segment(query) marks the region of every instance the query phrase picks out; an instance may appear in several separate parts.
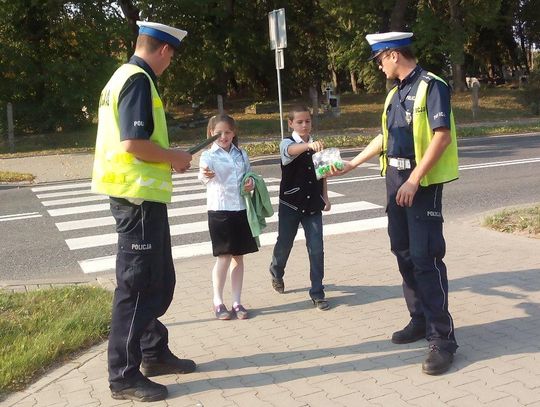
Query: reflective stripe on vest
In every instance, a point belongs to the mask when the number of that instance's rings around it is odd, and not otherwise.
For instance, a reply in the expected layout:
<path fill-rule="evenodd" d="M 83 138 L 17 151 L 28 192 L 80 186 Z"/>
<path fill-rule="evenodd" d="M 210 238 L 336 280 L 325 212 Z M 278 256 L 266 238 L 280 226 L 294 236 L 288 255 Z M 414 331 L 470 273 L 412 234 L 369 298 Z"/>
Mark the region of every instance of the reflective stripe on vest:
<path fill-rule="evenodd" d="M 150 140 L 163 148 L 169 148 L 169 143 L 165 115 L 162 102 L 151 78 L 142 68 L 132 64 L 124 64 L 113 75 L 103 90 L 101 95 L 99 107 L 99 117 L 92 183 L 92 191 L 110 196 L 130 198 L 141 198 L 147 200 L 167 203 L 171 201 L 172 191 L 172 182 L 171 167 L 169 163 L 152 163 L 139 160 L 133 155 L 124 151 L 121 147 L 118 108 L 118 97 L 123 86 L 132 75 L 143 72 L 148 78 L 151 88 L 154 128 Z"/>
<path fill-rule="evenodd" d="M 429 81 L 421 79 L 417 91 L 413 108 L 413 132 L 415 156 L 415 160 L 417 163 L 421 161 L 433 137 L 433 132 L 430 127 L 427 112 L 427 90 Z M 453 111 L 451 109 L 450 114 L 450 123 L 451 143 L 448 145 L 439 159 L 425 176 L 420 181 L 420 186 L 426 186 L 438 183 L 448 182 L 458 178 L 458 163 L 456 129 L 454 119 Z M 382 117 L 382 127 L 383 133 L 382 150 L 380 155 L 381 175 L 386 175 L 387 159 L 388 125 L 386 112 L 394 94 L 397 92 L 397 86 L 390 90 L 385 101 Z M 436 75 L 428 72 L 427 75 L 436 80 L 444 81 Z"/>

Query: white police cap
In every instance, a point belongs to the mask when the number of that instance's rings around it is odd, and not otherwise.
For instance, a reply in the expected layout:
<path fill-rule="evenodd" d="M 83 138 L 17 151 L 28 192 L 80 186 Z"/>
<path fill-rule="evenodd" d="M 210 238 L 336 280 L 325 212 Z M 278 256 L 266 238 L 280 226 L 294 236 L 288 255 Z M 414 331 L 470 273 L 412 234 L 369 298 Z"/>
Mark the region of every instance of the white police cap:
<path fill-rule="evenodd" d="M 370 60 L 376 57 L 382 52 L 386 50 L 399 48 L 407 46 L 412 43 L 412 39 L 413 33 L 409 32 L 388 32 L 382 33 L 370 34 L 366 35 L 366 39 L 371 47 L 372 53 Z"/>
<path fill-rule="evenodd" d="M 178 48 L 183 38 L 187 35 L 187 31 L 182 30 L 159 23 L 143 21 L 137 21 L 136 23 L 139 27 L 139 35 L 147 35 L 169 44 L 175 48 Z"/>

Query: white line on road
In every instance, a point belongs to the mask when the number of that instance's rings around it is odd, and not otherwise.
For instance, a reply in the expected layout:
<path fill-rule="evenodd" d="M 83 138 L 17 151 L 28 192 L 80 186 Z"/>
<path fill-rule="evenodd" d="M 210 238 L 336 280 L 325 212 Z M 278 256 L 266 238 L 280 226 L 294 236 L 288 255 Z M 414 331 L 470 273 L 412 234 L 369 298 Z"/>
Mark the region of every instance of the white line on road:
<path fill-rule="evenodd" d="M 37 212 L 33 212 L 29 213 L 21 213 L 17 214 L 5 215 L 0 216 L 0 222 L 16 220 L 27 219 L 31 218 L 42 217 L 42 215 Z"/>
<path fill-rule="evenodd" d="M 348 222 L 337 223 L 324 226 L 324 235 L 326 236 L 357 232 L 383 228 L 387 226 L 387 217 L 374 218 Z M 182 258 L 193 257 L 212 253 L 211 242 L 202 242 L 198 243 L 176 246 L 172 248 L 173 259 L 177 260 Z M 116 255 L 102 257 L 80 261 L 78 262 L 84 273 L 91 273 L 111 270 L 115 268 Z M 260 239 L 261 246 L 273 245 L 277 237 L 277 232 L 261 234 Z M 302 233 L 297 233 L 295 240 L 304 240 L 305 238 Z"/>
<path fill-rule="evenodd" d="M 95 194 L 88 187 L 87 189 L 70 191 L 54 192 L 42 194 L 38 194 L 35 196 L 39 199 L 44 199 L 64 197 L 82 195 L 86 195 Z M 178 181 L 173 181 L 173 185 L 181 185 L 183 186 L 173 188 L 173 192 L 182 192 L 200 190 L 205 190 L 207 187 L 197 180 L 192 182 L 188 182 L 180 180 L 176 180 Z M 279 182 L 281 179 L 273 178 L 265 179 L 266 184 L 272 183 Z"/>
<path fill-rule="evenodd" d="M 475 169 L 495 167 L 512 165 L 525 164 L 540 162 L 540 158 L 530 158 L 528 159 L 511 160 L 507 161 L 493 162 L 474 164 L 463 165 L 459 167 L 460 170 L 464 170 Z"/>
<path fill-rule="evenodd" d="M 52 217 L 95 212 L 109 210 L 110 206 L 108 202 L 105 204 L 100 204 L 80 206 L 48 210 L 48 212 Z M 206 205 L 203 204 L 198 207 L 180 208 L 176 208 L 168 211 L 170 216 L 178 216 L 196 214 L 206 212 Z M 328 197 L 340 197 L 344 195 L 330 191 L 328 193 Z M 274 197 L 270 199 L 272 204 L 277 204 L 279 197 Z"/>
<path fill-rule="evenodd" d="M 88 248 L 104 246 L 116 244 L 118 238 L 116 233 L 101 234 L 67 239 L 65 240 L 70 250 L 84 249 Z M 323 212 L 323 215 L 330 215 L 354 212 L 382 208 L 382 206 L 363 201 L 346 203 L 333 205 L 330 212 Z M 171 236 L 176 236 L 194 233 L 204 232 L 208 230 L 208 221 L 203 221 L 180 224 L 175 224 L 170 226 L 170 232 Z M 266 219 L 267 224 L 278 222 L 278 216 L 276 212 L 273 216 Z"/>

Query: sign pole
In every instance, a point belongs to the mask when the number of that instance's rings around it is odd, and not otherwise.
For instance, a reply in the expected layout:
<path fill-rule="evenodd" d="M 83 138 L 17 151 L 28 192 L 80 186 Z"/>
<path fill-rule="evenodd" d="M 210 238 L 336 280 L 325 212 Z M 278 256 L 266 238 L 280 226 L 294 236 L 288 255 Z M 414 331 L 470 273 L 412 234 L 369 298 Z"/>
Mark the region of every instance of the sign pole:
<path fill-rule="evenodd" d="M 283 9 L 277 9 L 279 10 L 274 10 L 268 13 L 269 24 L 270 44 L 271 49 L 275 50 L 275 61 L 277 77 L 279 110 L 280 116 L 280 124 L 281 138 L 284 139 L 283 111 L 282 106 L 282 98 L 280 74 L 280 70 L 284 68 L 284 57 L 283 50 L 287 45 L 286 33 L 285 10 Z"/>
<path fill-rule="evenodd" d="M 277 62 L 280 56 L 279 53 L 283 51 L 276 49 L 275 48 L 276 66 L 277 77 L 278 91 L 278 102 L 279 104 L 280 122 L 281 137 L 283 140 L 284 136 L 283 113 L 282 104 L 281 82 L 280 79 L 280 68 Z"/>

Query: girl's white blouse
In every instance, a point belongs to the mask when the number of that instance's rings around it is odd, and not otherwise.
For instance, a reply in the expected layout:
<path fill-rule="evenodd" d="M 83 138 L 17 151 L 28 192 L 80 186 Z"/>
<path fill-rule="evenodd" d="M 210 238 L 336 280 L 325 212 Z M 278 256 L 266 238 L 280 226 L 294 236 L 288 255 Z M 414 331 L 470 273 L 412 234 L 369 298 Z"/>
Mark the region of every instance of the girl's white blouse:
<path fill-rule="evenodd" d="M 207 187 L 207 210 L 216 210 L 237 211 L 246 209 L 244 199 L 239 192 L 242 187 L 242 179 L 247 172 L 250 171 L 250 163 L 246 152 L 232 144 L 229 152 L 220 147 L 214 142 L 210 148 L 202 153 L 200 158 L 199 165 L 200 171 L 198 177 Z M 206 167 L 215 173 L 214 177 L 210 179 L 203 176 L 201 170 Z"/>

